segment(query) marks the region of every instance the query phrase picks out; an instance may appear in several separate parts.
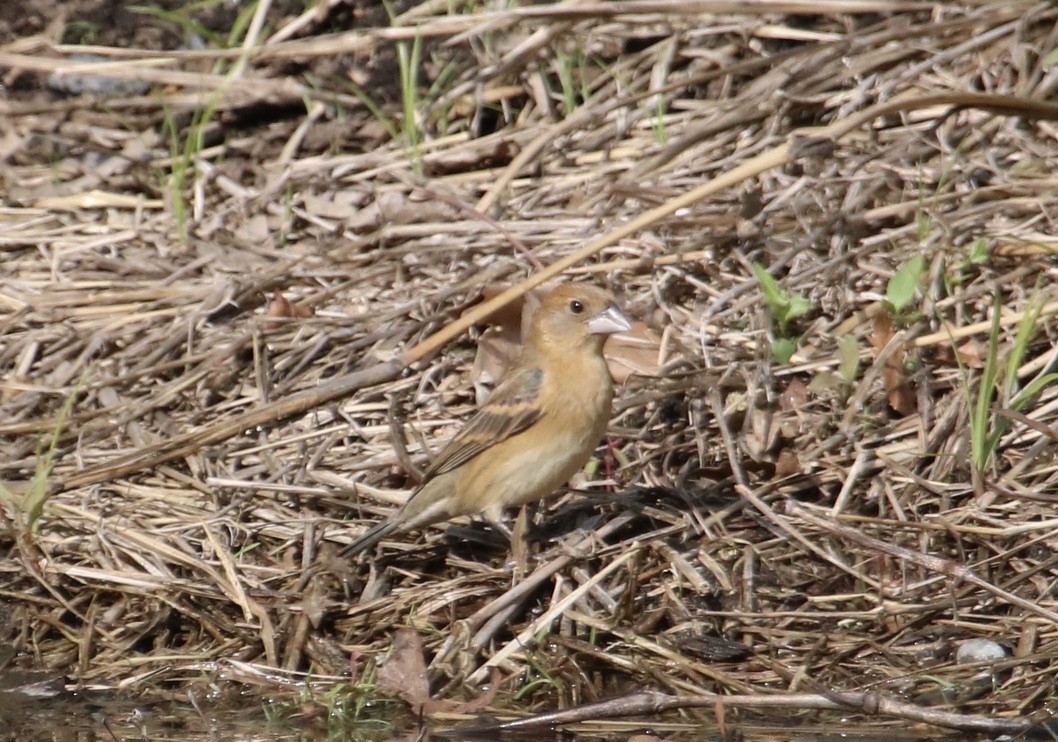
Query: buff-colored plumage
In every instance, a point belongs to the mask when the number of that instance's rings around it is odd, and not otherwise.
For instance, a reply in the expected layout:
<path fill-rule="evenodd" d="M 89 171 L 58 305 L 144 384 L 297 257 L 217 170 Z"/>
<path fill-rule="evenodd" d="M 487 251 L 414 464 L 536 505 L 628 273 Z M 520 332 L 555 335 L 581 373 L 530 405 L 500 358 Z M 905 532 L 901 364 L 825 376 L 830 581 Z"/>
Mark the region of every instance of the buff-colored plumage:
<path fill-rule="evenodd" d="M 558 488 L 586 463 L 603 436 L 611 414 L 612 382 L 602 351 L 607 335 L 631 328 L 609 292 L 587 284 L 563 284 L 547 294 L 536 311 L 521 354 L 482 407 L 439 454 L 425 473 L 424 481 L 397 513 L 363 534 L 341 552 L 347 556 L 368 550 L 388 535 L 422 527 L 461 515 L 483 515 L 488 521 L 499 522 L 503 510 L 543 498 Z"/>

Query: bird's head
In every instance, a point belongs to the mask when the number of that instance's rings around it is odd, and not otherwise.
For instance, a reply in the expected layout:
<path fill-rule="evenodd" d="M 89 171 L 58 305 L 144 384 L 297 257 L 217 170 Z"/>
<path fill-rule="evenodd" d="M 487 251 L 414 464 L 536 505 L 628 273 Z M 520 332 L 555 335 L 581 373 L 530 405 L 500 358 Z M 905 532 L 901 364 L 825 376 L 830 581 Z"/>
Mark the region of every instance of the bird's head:
<path fill-rule="evenodd" d="M 590 284 L 568 283 L 556 287 L 545 296 L 533 317 L 527 341 L 529 346 L 541 351 L 569 349 L 576 347 L 593 347 L 600 352 L 608 335 L 629 330 L 632 324 L 619 308 L 614 298 L 609 292 Z"/>

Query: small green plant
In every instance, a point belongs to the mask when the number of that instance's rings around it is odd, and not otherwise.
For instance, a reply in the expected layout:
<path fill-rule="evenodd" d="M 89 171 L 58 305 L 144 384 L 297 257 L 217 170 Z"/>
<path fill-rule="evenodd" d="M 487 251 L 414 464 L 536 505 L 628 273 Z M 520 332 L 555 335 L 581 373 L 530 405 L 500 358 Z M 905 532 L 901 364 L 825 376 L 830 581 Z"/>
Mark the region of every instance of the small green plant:
<path fill-rule="evenodd" d="M 362 103 L 382 126 L 391 139 L 398 139 L 401 135 L 400 129 L 393 119 L 385 113 L 380 105 L 360 87 L 346 78 L 339 78 L 331 81 L 332 83 L 345 88 Z"/>
<path fill-rule="evenodd" d="M 800 337 L 792 335 L 790 325 L 792 321 L 810 312 L 814 305 L 799 293 L 791 294 L 781 287 L 774 277 L 769 274 L 759 263 L 753 262 L 752 268 L 761 286 L 764 299 L 770 313 L 777 326 L 778 336 L 772 340 L 770 349 L 773 358 L 779 365 L 786 365 L 796 350 Z"/>
<path fill-rule="evenodd" d="M 298 696 L 271 701 L 263 708 L 269 729 L 276 730 L 305 725 L 311 719 L 323 735 L 319 739 L 360 739 L 359 735 L 369 729 L 373 732 L 393 731 L 392 724 L 368 713 L 372 708 L 380 711 L 393 705 L 387 695 L 380 693 L 372 674 L 359 681 L 328 686 L 322 694 L 316 692 L 311 682 L 305 682 Z"/>
<path fill-rule="evenodd" d="M 984 237 L 980 237 L 972 243 L 964 261 L 967 266 L 979 266 L 987 263 L 989 256 L 988 242 Z"/>
<path fill-rule="evenodd" d="M 207 44 L 220 48 L 230 48 L 240 42 L 257 8 L 257 2 L 249 3 L 241 9 L 227 34 L 216 33 L 195 19 L 194 15 L 225 4 L 228 0 L 200 0 L 172 10 L 165 9 L 150 5 L 137 5 L 129 6 L 129 10 L 134 13 L 149 16 L 175 27 L 182 31 L 186 41 L 197 39 L 204 40 Z M 216 65 L 224 65 L 222 59 Z M 223 68 L 218 66 L 215 71 Z"/>
<path fill-rule="evenodd" d="M 558 689 L 562 688 L 560 682 L 554 678 L 532 652 L 527 652 L 525 658 L 528 666 L 525 672 L 527 677 L 525 681 L 514 694 L 514 700 L 520 701 L 529 696 L 538 689 L 548 687 Z M 538 634 L 538 640 L 542 640 L 547 630 Z"/>
<path fill-rule="evenodd" d="M 970 414 L 971 460 L 976 487 L 980 487 L 985 473 L 993 463 L 999 442 L 1010 426 L 1010 417 L 992 408 L 998 397 L 1002 409 L 1020 412 L 1044 388 L 1058 379 L 1058 373 L 1048 373 L 1038 377 L 1022 388 L 1017 389 L 1017 373 L 1027 350 L 1029 342 L 1036 331 L 1043 303 L 1034 292 L 1023 315 L 1005 361 L 1001 361 L 999 350 L 1001 303 L 999 296 L 995 297 L 987 352 L 984 365 L 978 383 L 976 397 L 972 397 L 967 381 L 967 393 L 972 399 Z"/>
<path fill-rule="evenodd" d="M 220 46 L 224 38 L 190 16 L 191 9 L 187 7 L 172 11 L 152 6 L 140 5 L 128 6 L 129 11 L 136 14 L 149 16 L 179 28 L 183 33 L 185 40 L 196 37 L 216 46 Z"/>
<path fill-rule="evenodd" d="M 63 43 L 72 44 L 89 45 L 95 43 L 98 37 L 100 28 L 99 25 L 86 20 L 72 19 L 65 24 L 62 37 Z"/>
<path fill-rule="evenodd" d="M 571 53 L 556 47 L 555 54 L 556 71 L 561 89 L 565 115 L 569 116 L 585 101 L 589 99 L 591 95 L 588 72 L 589 58 L 578 45 Z"/>
<path fill-rule="evenodd" d="M 195 141 L 201 149 L 201 132 L 193 137 L 191 131 L 182 142 L 180 129 L 174 113 L 163 100 L 164 117 L 162 127 L 162 135 L 169 141 L 170 161 L 168 174 L 161 176 L 166 180 L 170 206 L 181 242 L 186 243 L 188 239 L 187 216 L 187 206 L 184 199 L 185 187 L 195 151 Z"/>
<path fill-rule="evenodd" d="M 195 168 L 195 163 L 205 148 L 205 135 L 213 120 L 220 98 L 219 90 L 210 100 L 205 107 L 195 111 L 185 133 L 181 133 L 174 114 L 166 105 L 162 105 L 165 112 L 163 124 L 163 136 L 169 140 L 170 150 L 170 167 L 168 175 L 168 187 L 170 204 L 177 227 L 179 238 L 185 244 L 189 238 L 187 204 L 185 200 L 185 189 Z"/>
<path fill-rule="evenodd" d="M 978 274 L 978 268 L 988 262 L 990 254 L 989 244 L 986 238 L 980 237 L 970 245 L 960 259 L 956 262 L 951 271 L 943 276 L 946 288 L 950 293 L 954 293 L 956 287 L 961 286 Z"/>
<path fill-rule="evenodd" d="M 176 115 L 163 101 L 164 118 L 162 135 L 170 141 L 170 167 L 167 179 L 170 204 L 180 240 L 186 244 L 189 238 L 185 190 L 196 161 L 205 147 L 205 135 L 214 118 L 216 110 L 227 86 L 232 80 L 228 79 L 210 98 L 204 107 L 196 109 L 186 132 L 181 134 Z M 182 29 L 185 34 L 203 38 L 222 48 L 232 48 L 240 44 L 257 8 L 257 2 L 250 3 L 240 11 L 227 36 L 213 33 L 192 18 L 191 13 L 218 3 L 214 0 L 187 6 L 176 11 L 168 11 L 149 6 L 131 6 L 129 10 L 169 22 Z M 233 73 L 244 66 L 252 50 L 248 49 L 229 67 Z M 214 72 L 219 74 L 229 62 L 219 59 L 214 66 Z"/>
<path fill-rule="evenodd" d="M 932 216 L 924 205 L 924 198 L 920 193 L 920 204 L 916 214 L 916 236 L 917 240 L 920 244 L 926 240 L 932 230 L 934 221 Z"/>
<path fill-rule="evenodd" d="M 413 171 L 418 175 L 422 176 L 422 158 L 420 146 L 422 138 L 419 128 L 418 113 L 420 107 L 419 86 L 419 75 L 422 53 L 422 37 L 417 33 L 411 42 L 401 41 L 396 44 L 398 67 L 398 81 L 400 86 L 402 107 L 401 130 L 406 145 L 411 150 Z M 383 5 L 389 17 L 391 25 L 395 27 L 399 25 L 399 16 L 390 0 L 383 0 Z"/>
<path fill-rule="evenodd" d="M 38 443 L 36 453 L 36 470 L 24 492 L 17 493 L 0 483 L 0 498 L 6 502 L 19 519 L 19 524 L 29 533 L 38 533 L 41 519 L 46 505 L 52 494 L 49 490 L 48 483 L 54 464 L 58 443 L 75 401 L 79 395 L 84 383 L 83 378 L 66 398 L 53 428 L 45 451 L 43 440 Z"/>
<path fill-rule="evenodd" d="M 431 67 L 440 69 L 425 95 L 423 103 L 425 110 L 429 112 L 428 123 L 433 131 L 437 131 L 442 136 L 448 133 L 449 125 L 449 114 L 454 101 L 445 98 L 451 84 L 456 78 L 459 72 L 459 66 L 454 61 L 447 61 L 434 54 L 431 58 Z"/>
<path fill-rule="evenodd" d="M 412 153 L 412 166 L 417 175 L 422 176 L 421 136 L 418 126 L 417 113 L 419 106 L 418 86 L 422 44 L 422 37 L 417 34 L 411 43 L 401 41 L 397 45 L 399 76 L 402 104 L 402 115 L 401 126 L 405 141 Z"/>
<path fill-rule="evenodd" d="M 665 123 L 666 104 L 663 96 L 659 94 L 656 98 L 655 109 L 652 126 L 655 142 L 659 146 L 664 146 L 668 141 L 667 131 Z"/>
<path fill-rule="evenodd" d="M 856 338 L 853 334 L 848 334 L 843 336 L 839 342 L 839 374 L 846 384 L 851 385 L 855 383 L 859 370 L 859 344 Z"/>
<path fill-rule="evenodd" d="M 925 258 L 921 255 L 916 255 L 901 266 L 888 281 L 887 285 L 885 305 L 896 324 L 907 325 L 919 317 L 921 313 L 912 304 L 915 298 L 921 278 L 925 270 Z"/>
<path fill-rule="evenodd" d="M 556 52 L 557 73 L 562 90 L 562 96 L 565 106 L 565 112 L 568 116 L 577 106 L 576 90 L 573 57 L 559 48 Z"/>

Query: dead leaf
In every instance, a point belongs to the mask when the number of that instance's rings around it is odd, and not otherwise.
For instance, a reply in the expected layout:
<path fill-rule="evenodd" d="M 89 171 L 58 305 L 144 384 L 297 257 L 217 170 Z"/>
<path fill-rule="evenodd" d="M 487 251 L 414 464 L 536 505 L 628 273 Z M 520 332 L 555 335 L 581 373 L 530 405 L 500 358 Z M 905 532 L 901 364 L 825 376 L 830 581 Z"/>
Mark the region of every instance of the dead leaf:
<path fill-rule="evenodd" d="M 987 353 L 987 346 L 979 341 L 975 338 L 971 337 L 957 348 L 958 357 L 962 364 L 974 368 L 979 369 L 985 367 L 985 357 Z"/>
<path fill-rule="evenodd" d="M 645 377 L 655 377 L 659 375 L 661 368 L 660 358 L 661 338 L 644 323 L 639 321 L 633 321 L 629 331 L 612 335 L 608 338 L 604 348 L 604 354 L 612 377 L 616 383 L 621 384 L 634 375 Z"/>
<path fill-rule="evenodd" d="M 323 590 L 320 589 L 318 581 L 310 581 L 308 586 L 301 600 L 301 611 L 308 619 L 311 625 L 315 629 L 319 629 L 328 606 L 328 599 Z"/>
<path fill-rule="evenodd" d="M 916 409 L 916 400 L 913 388 L 906 375 L 904 364 L 907 350 L 900 348 L 890 355 L 882 368 L 881 377 L 889 405 L 893 410 L 902 415 L 912 414 Z M 894 336 L 891 317 L 887 310 L 883 309 L 874 316 L 873 327 L 869 340 L 877 358 Z"/>
<path fill-rule="evenodd" d="M 521 329 L 503 325 L 498 325 L 489 328 L 479 337 L 477 349 L 471 372 L 471 379 L 474 386 L 478 405 L 483 404 L 489 393 L 521 350 Z"/>
<path fill-rule="evenodd" d="M 832 372 L 823 370 L 816 373 L 809 383 L 807 388 L 815 396 L 833 393 L 847 386 L 848 382 L 841 376 Z"/>
<path fill-rule="evenodd" d="M 802 473 L 802 467 L 796 452 L 791 447 L 783 447 L 779 452 L 775 462 L 775 478 L 781 478 Z"/>
<path fill-rule="evenodd" d="M 524 332 L 528 327 L 532 314 L 540 304 L 541 297 L 547 292 L 547 288 L 536 288 L 486 316 L 485 321 L 492 325 L 517 328 L 519 338 L 523 337 Z M 505 284 L 488 284 L 481 291 L 481 302 L 487 302 L 512 287 Z"/>
<path fill-rule="evenodd" d="M 414 630 L 403 628 L 396 631 L 393 637 L 391 650 L 383 662 L 378 663 L 377 680 L 379 686 L 394 693 L 413 706 L 422 707 L 431 702 L 424 652 L 420 637 Z"/>
<path fill-rule="evenodd" d="M 270 318 L 305 318 L 312 317 L 313 313 L 312 309 L 291 301 L 284 296 L 279 290 L 276 290 L 266 312 L 266 316 Z"/>
<path fill-rule="evenodd" d="M 872 332 L 868 339 L 872 348 L 875 350 L 875 358 L 884 349 L 895 333 L 893 332 L 891 318 L 889 312 L 883 308 L 874 316 L 872 328 Z"/>
<path fill-rule="evenodd" d="M 430 696 L 427 668 L 422 643 L 418 633 L 411 629 L 403 628 L 396 631 L 392 640 L 392 647 L 385 660 L 378 663 L 376 677 L 379 686 L 394 693 L 416 709 L 417 713 L 423 716 L 439 712 L 471 713 L 489 705 L 495 697 L 499 684 L 499 673 L 494 669 L 491 676 L 491 686 L 475 699 L 463 703 L 442 699 L 435 699 Z"/>
<path fill-rule="evenodd" d="M 768 459 L 767 454 L 774 450 L 779 434 L 779 430 L 770 411 L 755 407 L 748 416 L 743 436 L 743 443 L 747 452 L 754 461 L 763 461 Z"/>
<path fill-rule="evenodd" d="M 395 190 L 383 190 L 376 194 L 374 201 L 367 203 L 360 209 L 353 212 L 345 221 L 346 228 L 355 232 L 371 230 L 384 226 L 392 226 L 408 224 L 423 224 L 432 222 L 443 223 L 451 221 L 457 214 L 453 208 L 439 201 L 422 202 L 411 199 L 407 192 Z"/>
<path fill-rule="evenodd" d="M 255 245 L 266 244 L 272 241 L 274 233 L 267 214 L 257 213 L 240 222 L 233 230 L 238 239 L 246 244 L 251 244 Z"/>
<path fill-rule="evenodd" d="M 780 409 L 787 411 L 796 411 L 804 408 L 812 398 L 808 387 L 804 382 L 799 379 L 793 379 L 789 383 L 780 398 Z"/>

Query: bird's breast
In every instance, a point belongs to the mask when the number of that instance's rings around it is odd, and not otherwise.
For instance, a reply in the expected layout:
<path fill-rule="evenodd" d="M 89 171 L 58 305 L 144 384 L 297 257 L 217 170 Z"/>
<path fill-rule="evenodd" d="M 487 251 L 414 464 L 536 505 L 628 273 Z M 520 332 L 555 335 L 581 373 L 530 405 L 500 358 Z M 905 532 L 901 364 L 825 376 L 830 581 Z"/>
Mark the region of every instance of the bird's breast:
<path fill-rule="evenodd" d="M 463 467 L 457 489 L 462 512 L 481 512 L 491 519 L 498 518 L 503 509 L 524 504 L 545 497 L 563 484 L 586 463 L 604 434 L 609 419 L 612 399 L 612 388 L 606 364 L 599 359 L 599 363 L 574 370 L 558 379 L 546 378 L 539 398 L 542 414 L 538 420 L 526 430 L 499 443 Z"/>

